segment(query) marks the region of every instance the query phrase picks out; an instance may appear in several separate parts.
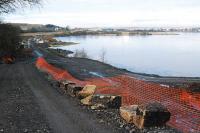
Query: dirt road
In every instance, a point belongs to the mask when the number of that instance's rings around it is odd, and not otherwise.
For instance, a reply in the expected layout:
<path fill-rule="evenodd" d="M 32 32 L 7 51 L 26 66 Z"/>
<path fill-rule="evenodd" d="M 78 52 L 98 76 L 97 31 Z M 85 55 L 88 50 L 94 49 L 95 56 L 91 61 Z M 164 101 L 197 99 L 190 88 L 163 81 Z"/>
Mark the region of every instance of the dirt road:
<path fill-rule="evenodd" d="M 105 133 L 120 132 L 115 129 L 113 125 L 108 125 L 105 123 L 100 123 L 98 119 L 93 114 L 89 113 L 81 107 L 77 101 L 65 95 L 61 95 L 56 89 L 52 87 L 42 73 L 38 72 L 32 63 L 23 62 L 19 62 L 11 65 L 0 64 L 0 132 L 15 133 L 20 132 L 45 132 L 68 133 L 88 133 L 92 132 L 99 133 Z"/>

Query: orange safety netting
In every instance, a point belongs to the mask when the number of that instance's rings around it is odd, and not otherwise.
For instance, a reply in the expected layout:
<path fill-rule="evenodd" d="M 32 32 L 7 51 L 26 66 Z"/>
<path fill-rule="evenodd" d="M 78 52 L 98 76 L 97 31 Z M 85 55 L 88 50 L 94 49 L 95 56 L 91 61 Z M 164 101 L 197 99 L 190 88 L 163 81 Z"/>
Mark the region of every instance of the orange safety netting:
<path fill-rule="evenodd" d="M 181 131 L 186 132 L 193 132 L 195 133 L 200 132 L 200 93 L 193 93 L 180 88 L 172 88 L 162 85 L 154 83 L 146 82 L 127 75 L 119 75 L 114 77 L 104 78 L 90 78 L 85 81 L 81 81 L 75 78 L 66 71 L 55 67 L 47 63 L 44 58 L 40 57 L 36 62 L 36 66 L 40 69 L 48 73 L 57 80 L 64 80 L 64 79 L 72 81 L 80 85 L 93 84 L 97 86 L 96 93 L 101 94 L 116 94 L 122 96 L 122 105 L 140 104 L 157 101 L 161 103 L 167 107 L 171 113 L 171 119 L 167 124 Z"/>
<path fill-rule="evenodd" d="M 38 68 L 43 71 L 47 72 L 49 74 L 56 80 L 62 80 L 67 79 L 74 82 L 75 83 L 80 85 L 84 85 L 88 83 L 78 80 L 72 76 L 66 71 L 55 67 L 47 62 L 43 57 L 39 57 L 36 62 L 36 64 L 37 68 Z"/>

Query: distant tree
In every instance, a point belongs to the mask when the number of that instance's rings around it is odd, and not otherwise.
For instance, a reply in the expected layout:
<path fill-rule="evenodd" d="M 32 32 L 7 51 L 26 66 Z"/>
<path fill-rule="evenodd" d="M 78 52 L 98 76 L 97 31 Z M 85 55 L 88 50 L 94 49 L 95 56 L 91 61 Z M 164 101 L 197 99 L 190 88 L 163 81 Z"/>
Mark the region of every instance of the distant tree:
<path fill-rule="evenodd" d="M 44 25 L 48 28 L 54 28 L 58 27 L 58 26 L 51 24 L 46 24 L 48 25 Z"/>
<path fill-rule="evenodd" d="M 100 58 L 101 62 L 105 63 L 105 61 L 106 51 L 103 47 L 100 54 Z"/>
<path fill-rule="evenodd" d="M 38 29 L 34 27 L 33 27 L 28 31 L 32 33 L 38 32 Z"/>
<path fill-rule="evenodd" d="M 31 7 L 34 5 L 37 5 L 41 3 L 41 0 L 0 0 L 0 13 L 8 13 L 13 12 L 18 9 L 23 8 L 28 6 Z"/>
<path fill-rule="evenodd" d="M 20 42 L 21 40 L 20 35 L 20 31 L 21 31 L 19 27 L 17 27 L 7 24 L 0 24 L 0 51 L 1 55 L 4 54 L 15 54 L 18 49 L 20 49 Z"/>
<path fill-rule="evenodd" d="M 66 31 L 70 31 L 70 27 L 68 26 L 66 26 L 65 29 Z"/>
<path fill-rule="evenodd" d="M 82 49 L 80 50 L 76 49 L 74 53 L 74 57 L 83 58 L 89 58 L 86 51 L 84 50 L 86 49 Z"/>

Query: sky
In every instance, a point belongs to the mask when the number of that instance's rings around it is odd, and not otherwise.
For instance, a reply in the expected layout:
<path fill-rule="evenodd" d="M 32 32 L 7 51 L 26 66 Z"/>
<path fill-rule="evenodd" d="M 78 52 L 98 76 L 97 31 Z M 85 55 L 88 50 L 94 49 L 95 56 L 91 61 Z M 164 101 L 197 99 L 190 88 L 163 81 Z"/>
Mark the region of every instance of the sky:
<path fill-rule="evenodd" d="M 43 24 L 53 24 L 61 26 L 80 27 L 157 27 L 180 26 L 200 26 L 200 0 L 43 0 L 43 4 L 40 7 L 28 8 L 16 12 L 12 14 L 8 14 L 3 16 L 3 20 L 7 22 L 20 23 Z"/>

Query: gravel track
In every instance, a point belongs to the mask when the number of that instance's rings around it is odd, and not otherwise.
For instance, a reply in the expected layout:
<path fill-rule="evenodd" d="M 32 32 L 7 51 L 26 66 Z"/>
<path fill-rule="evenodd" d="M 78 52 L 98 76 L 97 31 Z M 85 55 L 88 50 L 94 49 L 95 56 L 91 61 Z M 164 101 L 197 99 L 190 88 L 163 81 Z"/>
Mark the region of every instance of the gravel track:
<path fill-rule="evenodd" d="M 96 119 L 95 115 L 90 113 L 82 108 L 77 101 L 73 99 L 68 96 L 60 94 L 56 89 L 51 86 L 47 79 L 45 79 L 44 74 L 39 72 L 34 66 L 34 64 L 25 62 L 20 62 L 10 65 L 1 64 L 0 67 L 0 125 L 0 132 L 16 133 L 27 132 L 41 132 L 72 133 L 108 133 L 117 132 L 113 126 L 100 123 L 98 119 Z"/>

